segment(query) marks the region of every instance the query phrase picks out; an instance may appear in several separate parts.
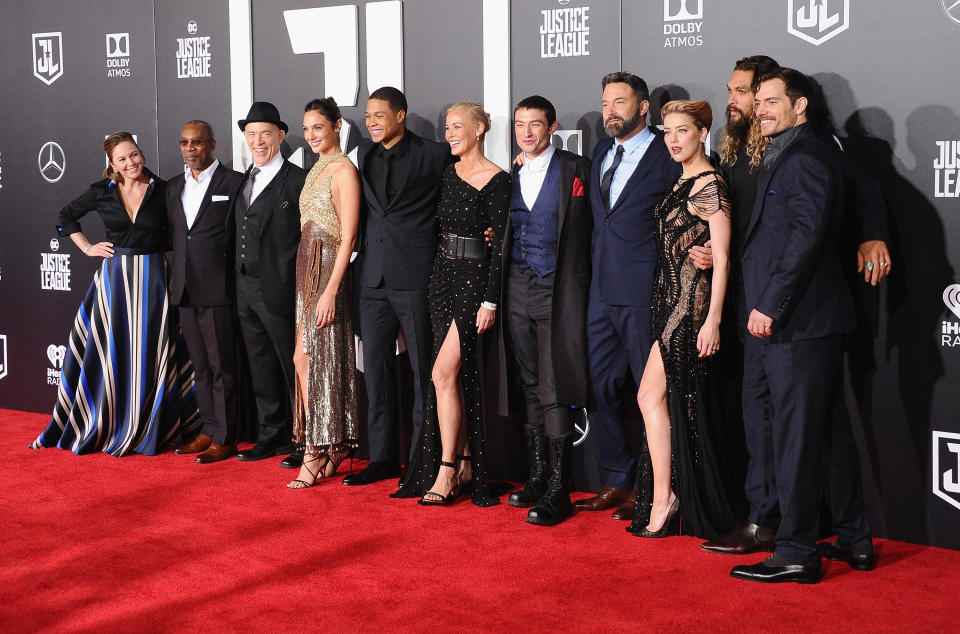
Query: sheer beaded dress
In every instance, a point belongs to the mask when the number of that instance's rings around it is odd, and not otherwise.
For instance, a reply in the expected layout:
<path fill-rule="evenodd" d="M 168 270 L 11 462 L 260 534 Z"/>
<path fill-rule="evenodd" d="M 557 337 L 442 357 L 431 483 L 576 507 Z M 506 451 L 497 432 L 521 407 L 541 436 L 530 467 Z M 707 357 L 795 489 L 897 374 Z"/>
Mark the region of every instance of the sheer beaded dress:
<path fill-rule="evenodd" d="M 708 219 L 714 213 L 731 214 L 727 188 L 717 172 L 710 171 L 679 181 L 657 208 L 659 253 L 653 297 L 652 332 L 660 349 L 666 376 L 671 435 L 673 489 L 680 500 L 683 532 L 707 539 L 716 538 L 738 525 L 725 493 L 725 474 L 721 473 L 714 438 L 720 420 L 720 408 L 717 394 L 710 379 L 711 357 L 699 358 L 696 345 L 698 335 L 710 308 L 712 270 L 699 270 L 688 256 L 690 247 L 702 246 L 710 239 Z M 645 444 L 638 477 L 636 513 L 630 531 L 638 534 L 648 523 L 653 483 Z M 690 192 L 699 178 L 717 174 L 716 178 L 694 193 Z"/>
<path fill-rule="evenodd" d="M 293 431 L 294 441 L 311 449 L 327 449 L 333 447 L 356 447 L 358 435 L 356 392 L 354 331 L 351 320 L 352 285 L 350 268 L 345 274 L 337 291 L 333 324 L 320 328 L 315 326 L 316 305 L 331 276 L 341 239 L 340 224 L 335 210 L 331 192 L 331 175 L 318 181 L 318 176 L 329 163 L 345 155 L 341 154 L 321 160 L 310 171 L 300 197 L 301 227 L 301 240 L 297 256 L 297 344 L 309 357 L 307 375 L 307 394 L 302 392 L 300 379 L 296 380 L 296 399 Z"/>
<path fill-rule="evenodd" d="M 481 343 L 476 326 L 477 313 L 483 300 L 499 304 L 502 254 L 500 249 L 512 191 L 512 179 L 506 172 L 497 173 L 479 191 L 461 178 L 452 164 L 444 171 L 437 215 L 441 233 L 453 233 L 463 237 L 481 238 L 488 227 L 494 228 L 493 244 L 486 259 L 449 259 L 438 246 L 429 284 L 430 313 L 433 336 L 433 361 L 435 361 L 452 323 L 456 322 L 460 342 L 461 364 L 459 376 L 463 400 L 462 415 L 472 456 L 473 503 L 480 506 L 496 505 L 500 500 L 489 492 L 484 434 Z M 436 405 L 436 394 L 431 383 L 425 407 L 425 418 L 420 443 L 394 497 L 419 497 L 426 493 L 436 480 L 441 456 L 441 444 Z M 503 318 L 498 309 L 496 319 Z"/>

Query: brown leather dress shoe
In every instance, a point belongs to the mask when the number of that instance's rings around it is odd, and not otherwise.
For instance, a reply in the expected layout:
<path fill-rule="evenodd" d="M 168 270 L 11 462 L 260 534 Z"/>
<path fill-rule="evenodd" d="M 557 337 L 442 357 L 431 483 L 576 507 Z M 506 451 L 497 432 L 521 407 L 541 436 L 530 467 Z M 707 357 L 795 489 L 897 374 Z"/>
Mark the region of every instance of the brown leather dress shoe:
<path fill-rule="evenodd" d="M 632 491 L 618 489 L 611 486 L 605 485 L 597 495 L 589 498 L 582 499 L 574 503 L 574 507 L 579 510 L 592 511 L 599 511 L 621 506 L 625 504 L 634 495 Z"/>
<path fill-rule="evenodd" d="M 216 462 L 224 460 L 237 454 L 237 448 L 236 444 L 221 445 L 211 444 L 205 451 L 196 457 L 195 462 L 203 464 Z"/>
<path fill-rule="evenodd" d="M 615 511 L 612 515 L 613 519 L 620 520 L 625 520 L 632 521 L 633 519 L 636 507 L 636 491 L 632 491 L 626 502 Z"/>
<path fill-rule="evenodd" d="M 180 455 L 198 453 L 205 451 L 213 443 L 213 438 L 204 434 L 200 434 L 191 441 L 175 446 L 174 453 Z"/>
<path fill-rule="evenodd" d="M 700 544 L 701 548 L 708 551 L 723 554 L 747 554 L 764 551 L 773 551 L 775 547 L 775 531 L 753 524 L 746 524 L 736 529 L 723 537 Z"/>

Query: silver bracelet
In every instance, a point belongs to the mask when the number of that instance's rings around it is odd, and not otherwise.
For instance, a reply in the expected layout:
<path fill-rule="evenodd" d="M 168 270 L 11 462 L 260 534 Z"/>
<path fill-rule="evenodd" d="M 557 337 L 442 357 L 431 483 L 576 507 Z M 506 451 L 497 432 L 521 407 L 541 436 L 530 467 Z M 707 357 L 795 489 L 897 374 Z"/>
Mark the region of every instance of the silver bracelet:
<path fill-rule="evenodd" d="M 481 302 L 481 307 L 485 308 L 492 311 L 496 311 L 497 309 L 497 304 L 491 302 L 485 301 Z"/>
<path fill-rule="evenodd" d="M 84 254 L 87 254 L 90 249 L 94 246 L 92 242 L 91 242 L 82 250 Z"/>

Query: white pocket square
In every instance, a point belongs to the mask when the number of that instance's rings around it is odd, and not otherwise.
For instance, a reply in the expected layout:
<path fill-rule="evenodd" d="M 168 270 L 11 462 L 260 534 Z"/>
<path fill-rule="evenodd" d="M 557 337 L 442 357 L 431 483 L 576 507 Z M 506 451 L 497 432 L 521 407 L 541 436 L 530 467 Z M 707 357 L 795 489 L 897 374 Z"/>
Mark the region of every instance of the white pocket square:
<path fill-rule="evenodd" d="M 225 201 L 229 200 L 229 196 L 221 195 L 212 195 L 211 197 L 211 201 L 214 202 Z"/>

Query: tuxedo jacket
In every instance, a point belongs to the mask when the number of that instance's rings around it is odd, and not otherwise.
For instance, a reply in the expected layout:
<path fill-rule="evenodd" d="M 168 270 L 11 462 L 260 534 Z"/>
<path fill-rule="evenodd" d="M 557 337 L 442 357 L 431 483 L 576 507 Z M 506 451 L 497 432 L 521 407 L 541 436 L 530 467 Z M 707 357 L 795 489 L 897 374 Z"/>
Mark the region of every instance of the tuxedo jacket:
<path fill-rule="evenodd" d="M 170 238 L 172 243 L 170 292 L 171 300 L 176 306 L 180 304 L 186 291 L 190 304 L 196 306 L 215 306 L 232 304 L 234 299 L 229 291 L 228 276 L 232 254 L 227 251 L 228 240 L 225 225 L 233 200 L 238 194 L 244 174 L 225 167 L 222 163 L 213 172 L 193 225 L 188 228 L 181 198 L 185 185 L 185 174 L 181 173 L 167 181 L 166 200 Z"/>
<path fill-rule="evenodd" d="M 551 351 L 553 360 L 554 382 L 559 402 L 565 405 L 586 407 L 590 380 L 587 361 L 586 328 L 586 313 L 591 274 L 591 236 L 593 221 L 589 202 L 590 164 L 588 159 L 564 150 L 556 150 L 552 161 L 560 161 L 557 257 L 554 273 L 551 313 Z M 513 244 L 513 232 L 511 222 L 508 216 L 503 245 L 502 288 L 506 288 L 511 263 Z M 506 310 L 498 310 L 501 325 L 508 339 L 510 335 Z M 513 188 L 520 189 L 518 168 L 513 166 Z M 501 294 L 506 306 L 508 292 Z"/>
<path fill-rule="evenodd" d="M 855 326 L 855 319 L 849 289 L 844 279 L 838 253 L 839 234 L 844 212 L 844 184 L 843 171 L 836 152 L 805 126 L 770 167 L 761 174 L 756 202 L 744 239 L 743 272 L 746 319 L 753 308 L 774 320 L 773 335 L 764 342 L 776 343 L 838 335 L 848 332 Z"/>
<path fill-rule="evenodd" d="M 650 306 L 657 261 L 657 221 L 654 215 L 655 208 L 665 197 L 681 174 L 681 166 L 672 159 L 663 141 L 663 133 L 651 125 L 650 129 L 655 136 L 612 208 L 608 211 L 600 194 L 601 166 L 605 156 L 615 142 L 613 138 L 603 139 L 594 149 L 590 182 L 591 205 L 593 214 L 592 279 L 590 298 L 609 305 L 628 306 Z"/>
<path fill-rule="evenodd" d="M 361 247 L 358 258 L 361 285 L 375 288 L 382 281 L 387 289 L 410 290 L 427 288 L 438 237 L 436 208 L 441 188 L 441 178 L 444 167 L 452 161 L 448 144 L 425 139 L 408 130 L 404 133 L 410 137 L 406 165 L 409 169 L 401 189 L 385 207 L 378 201 L 373 183 L 369 182 L 365 173 L 365 160 L 376 146 L 367 139 L 358 149 L 357 161 L 363 190 L 361 220 Z"/>
<path fill-rule="evenodd" d="M 261 230 L 256 242 L 264 303 L 268 311 L 279 316 L 294 316 L 296 296 L 296 259 L 300 238 L 300 221 L 299 198 L 306 179 L 307 171 L 285 160 L 279 171 L 252 203 L 250 209 L 262 212 Z M 243 212 L 239 194 L 231 202 L 226 221 L 226 229 L 229 246 L 230 270 L 237 273 L 235 262 L 236 216 Z M 243 178 L 249 174 L 249 167 Z"/>

